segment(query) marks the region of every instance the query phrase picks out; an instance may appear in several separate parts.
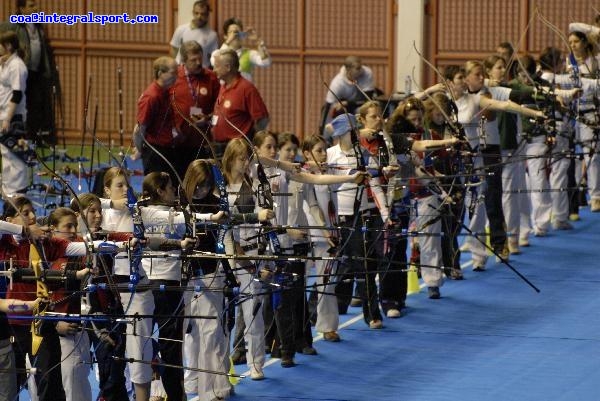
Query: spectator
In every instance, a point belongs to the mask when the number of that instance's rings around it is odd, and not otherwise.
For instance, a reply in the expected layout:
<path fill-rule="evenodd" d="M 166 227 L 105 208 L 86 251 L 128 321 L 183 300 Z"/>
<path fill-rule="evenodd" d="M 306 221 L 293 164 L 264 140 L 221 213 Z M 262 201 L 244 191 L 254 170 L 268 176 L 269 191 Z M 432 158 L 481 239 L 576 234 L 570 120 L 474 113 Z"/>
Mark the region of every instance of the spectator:
<path fill-rule="evenodd" d="M 133 140 L 136 147 L 141 153 L 145 175 L 154 171 L 164 171 L 173 174 L 170 167 L 161 156 L 169 160 L 175 160 L 175 153 L 172 146 L 175 138 L 179 135 L 174 126 L 173 115 L 169 97 L 169 89 L 175 82 L 177 74 L 177 65 L 174 59 L 170 57 L 164 56 L 156 59 L 153 64 L 154 81 L 147 87 L 138 100 L 137 123 L 133 133 Z M 149 148 L 148 143 L 154 148 Z M 176 177 L 172 177 L 175 182 Z"/>
<path fill-rule="evenodd" d="M 208 26 L 210 7 L 208 0 L 198 0 L 194 2 L 192 12 L 193 18 L 189 24 L 182 24 L 176 29 L 170 42 L 171 48 L 171 56 L 175 58 L 178 63 L 182 63 L 181 47 L 183 43 L 190 41 L 195 41 L 203 48 L 204 52 L 202 64 L 203 68 L 209 68 L 211 64 L 209 59 L 212 52 L 218 49 L 218 40 L 217 33 Z"/>
<path fill-rule="evenodd" d="M 253 82 L 253 70 L 255 66 L 264 67 L 270 66 L 272 61 L 264 42 L 258 35 L 254 28 L 250 28 L 245 33 L 243 30 L 243 22 L 233 17 L 226 20 L 223 25 L 224 42 L 219 50 L 233 49 L 237 53 L 239 60 L 239 70 L 243 77 L 249 81 Z M 214 65 L 215 52 L 211 57 L 211 63 Z"/>
<path fill-rule="evenodd" d="M 360 106 L 372 96 L 375 91 L 375 87 L 372 70 L 368 67 L 363 65 L 360 57 L 354 56 L 348 56 L 345 60 L 343 65 L 338 73 L 333 79 L 329 85 L 329 89 L 325 98 L 325 103 L 322 108 L 321 132 L 328 136 L 324 129 L 325 125 L 333 118 L 341 113 L 345 110 L 349 113 L 354 114 Z"/>
<path fill-rule="evenodd" d="M 27 114 L 25 93 L 26 89 L 27 69 L 23 61 L 19 56 L 19 42 L 17 36 L 14 32 L 10 31 L 0 34 L 0 136 L 17 140 L 16 134 L 19 130 L 24 133 L 24 124 Z M 25 191 L 28 183 L 26 162 L 14 152 L 16 146 L 9 145 L 9 141 L 3 140 L 0 149 L 2 160 L 2 191 L 4 196 Z"/>
<path fill-rule="evenodd" d="M 219 79 L 224 82 L 221 87 L 213 115 L 212 124 L 213 139 L 216 143 L 217 152 L 222 151 L 230 139 L 241 137 L 240 131 L 251 139 L 254 133 L 267 128 L 269 120 L 268 110 L 255 86 L 241 75 L 239 71 L 239 59 L 237 54 L 232 48 L 218 51 L 215 57 L 214 71 Z"/>
<path fill-rule="evenodd" d="M 209 128 L 209 117 L 213 110 L 220 88 L 219 81 L 214 72 L 209 69 L 202 67 L 203 53 L 202 47 L 195 41 L 183 42 L 181 49 L 182 64 L 178 66 L 177 80 L 170 90 L 171 96 L 171 102 L 174 109 L 174 119 L 176 130 L 180 133 L 174 141 L 175 148 L 179 157 L 173 161 L 179 175 L 183 177 L 188 166 L 193 160 L 210 155 L 207 151 L 209 147 L 205 139 L 209 135 L 203 135 Z"/>

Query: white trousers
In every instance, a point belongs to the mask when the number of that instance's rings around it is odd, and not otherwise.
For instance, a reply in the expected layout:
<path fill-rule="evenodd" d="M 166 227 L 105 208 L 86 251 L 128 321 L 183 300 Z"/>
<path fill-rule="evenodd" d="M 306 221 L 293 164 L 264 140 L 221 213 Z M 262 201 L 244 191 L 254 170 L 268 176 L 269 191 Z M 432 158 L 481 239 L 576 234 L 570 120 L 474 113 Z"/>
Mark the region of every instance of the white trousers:
<path fill-rule="evenodd" d="M 151 317 L 138 320 L 133 318 L 133 323 L 126 324 L 126 357 L 151 362 L 153 358 L 152 335 L 153 324 Z M 145 292 L 123 293 L 120 294 L 125 314 L 130 315 L 137 313 L 141 315 L 152 315 L 155 307 L 153 295 L 151 291 L 143 291 Z M 139 384 L 150 383 L 152 380 L 152 368 L 150 364 L 140 363 L 129 363 L 129 369 L 131 382 Z M 134 325 L 135 327 L 135 336 L 134 333 Z"/>
<path fill-rule="evenodd" d="M 339 313 L 337 299 L 335 295 L 336 278 L 335 274 L 337 270 L 337 262 L 318 260 L 315 261 L 317 292 L 318 297 L 317 310 L 317 319 L 315 327 L 316 331 L 324 333 L 338 330 L 339 326 Z M 328 243 L 316 242 L 314 247 L 315 257 L 327 256 Z M 328 263 L 334 263 L 334 266 L 329 277 L 325 278 L 324 275 Z M 324 285 L 326 278 L 328 283 Z"/>
<path fill-rule="evenodd" d="M 525 192 L 521 193 L 516 192 L 522 190 L 527 191 L 526 177 L 526 169 L 524 160 L 523 160 L 525 144 L 522 144 L 517 150 L 502 150 L 502 157 L 503 166 L 502 177 L 502 187 L 504 192 L 502 197 L 503 211 L 505 217 L 506 231 L 513 238 L 518 240 L 521 229 L 521 215 L 530 208 L 526 207 L 529 195 Z"/>
<path fill-rule="evenodd" d="M 74 335 L 60 336 L 61 356 L 61 367 L 62 383 L 65 391 L 66 401 L 81 401 L 92 400 L 92 395 L 91 386 L 88 378 L 90 371 L 91 363 L 89 338 L 86 331 L 82 330 Z"/>
<path fill-rule="evenodd" d="M 247 345 L 247 352 L 246 357 L 248 366 L 260 369 L 264 366 L 265 360 L 265 346 L 263 309 L 262 304 L 263 295 L 255 295 L 263 292 L 261 283 L 253 280 L 254 276 L 236 263 L 236 267 L 235 274 L 240 284 L 240 292 L 251 296 L 251 298 L 246 300 L 240 304 L 246 328 L 244 335 L 244 339 Z"/>
<path fill-rule="evenodd" d="M 587 167 L 587 177 L 588 193 L 591 199 L 600 199 L 600 153 L 600 143 L 599 138 L 594 138 L 594 133 L 592 128 L 578 121 L 575 126 L 576 130 L 576 139 L 583 142 L 584 161 Z M 585 116 L 593 120 L 593 113 L 589 113 Z"/>
<path fill-rule="evenodd" d="M 568 138 L 558 134 L 552 153 L 558 156 L 551 158 L 550 186 L 553 190 L 551 193 L 552 209 L 552 218 L 554 221 L 567 222 L 569 213 L 568 184 L 568 177 L 567 173 L 570 163 L 569 157 L 566 157 L 569 150 Z"/>
<path fill-rule="evenodd" d="M 223 273 L 218 273 L 191 280 L 190 286 L 200 285 L 203 290 L 191 293 L 191 299 L 186 304 L 186 315 L 207 316 L 217 316 L 217 319 L 190 319 L 189 325 L 183 326 L 192 330 L 184 336 L 184 358 L 186 366 L 225 373 L 229 372 L 230 366 L 228 341 L 229 343 L 229 333 L 224 330 L 227 323 L 223 321 L 224 297 L 221 291 L 224 286 Z M 223 375 L 185 370 L 184 377 L 186 392 L 198 394 L 198 401 L 210 401 L 216 398 L 227 398 L 232 388 L 227 376 Z"/>
<path fill-rule="evenodd" d="M 4 194 L 10 195 L 15 193 L 20 190 L 25 189 L 28 185 L 28 173 L 27 166 L 20 158 L 15 155 L 7 148 L 3 145 L 0 144 L 0 152 L 2 159 L 2 190 Z"/>
<path fill-rule="evenodd" d="M 552 205 L 552 199 L 548 190 L 550 187 L 547 172 L 548 174 L 547 164 L 549 159 L 547 157 L 548 148 L 545 142 L 545 136 L 533 137 L 531 143 L 527 144 L 526 149 L 528 172 L 529 178 L 532 219 L 535 228 L 545 230 L 550 229 L 550 224 Z"/>
<path fill-rule="evenodd" d="M 421 275 L 425 283 L 428 287 L 440 287 L 443 283 L 441 247 L 441 219 L 438 219 L 439 209 L 440 203 L 437 196 L 429 196 L 417 200 L 417 212 L 416 221 L 417 229 L 425 235 L 417 235 L 420 250 Z M 435 219 L 435 223 L 430 223 Z"/>
<path fill-rule="evenodd" d="M 473 234 L 478 238 L 468 237 L 465 242 L 470 246 L 472 262 L 474 266 L 485 266 L 488 251 L 485 245 L 486 241 L 485 231 L 485 227 L 487 223 L 487 216 L 484 199 L 485 188 L 486 184 L 483 177 L 479 178 L 484 182 L 476 187 L 467 189 L 470 193 L 467 197 L 465 207 L 469 209 L 471 201 L 475 203 L 474 210 L 469 222 L 469 228 Z M 481 156 L 475 156 L 473 162 L 475 171 L 479 173 L 483 172 L 483 160 Z"/>

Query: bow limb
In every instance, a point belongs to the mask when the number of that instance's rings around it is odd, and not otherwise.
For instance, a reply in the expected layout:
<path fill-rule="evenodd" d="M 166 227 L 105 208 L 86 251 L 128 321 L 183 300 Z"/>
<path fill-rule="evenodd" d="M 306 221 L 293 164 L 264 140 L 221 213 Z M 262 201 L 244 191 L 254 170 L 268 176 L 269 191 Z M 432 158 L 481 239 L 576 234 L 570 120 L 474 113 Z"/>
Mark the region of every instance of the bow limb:
<path fill-rule="evenodd" d="M 225 284 L 224 293 L 227 299 L 227 307 L 222 311 L 227 315 L 223 320 L 223 331 L 232 330 L 235 323 L 235 303 L 239 295 L 239 290 L 240 284 L 237 280 L 228 259 L 224 258 L 221 262 L 225 275 Z M 219 192 L 219 210 L 230 214 L 230 209 L 226 182 L 218 165 L 212 164 L 211 170 L 215 184 Z M 225 246 L 225 237 L 230 227 L 226 224 L 220 224 L 215 247 L 215 253 L 223 255 L 226 253 Z"/>
<path fill-rule="evenodd" d="M 43 250 L 41 254 L 39 251 L 38 245 L 31 241 L 30 244 L 30 256 L 31 264 L 36 280 L 36 296 L 42 299 L 43 303 L 38 303 L 33 309 L 33 313 L 34 317 L 43 315 L 47 307 L 47 302 L 49 301 L 50 297 L 47 285 L 42 280 L 42 260 Z M 34 318 L 31 323 L 32 345 L 32 355 L 36 356 L 43 339 L 41 332 L 42 321 Z"/>
<path fill-rule="evenodd" d="M 413 48 L 421 60 L 423 62 L 432 70 L 433 70 L 440 80 L 442 84 L 446 87 L 447 92 L 454 102 L 456 102 L 456 98 L 454 97 L 454 93 L 448 83 L 444 76 L 435 65 L 434 65 L 417 49 L 415 40 L 413 43 Z M 416 84 L 416 79 L 415 81 L 413 77 L 413 82 L 414 80 Z"/>
<path fill-rule="evenodd" d="M 539 8 L 536 5 L 535 14 L 544 25 L 545 25 L 558 36 L 561 40 L 566 46 L 566 48 L 570 50 L 571 48 L 568 42 L 567 38 L 561 30 L 554 24 L 547 19 L 542 13 Z"/>

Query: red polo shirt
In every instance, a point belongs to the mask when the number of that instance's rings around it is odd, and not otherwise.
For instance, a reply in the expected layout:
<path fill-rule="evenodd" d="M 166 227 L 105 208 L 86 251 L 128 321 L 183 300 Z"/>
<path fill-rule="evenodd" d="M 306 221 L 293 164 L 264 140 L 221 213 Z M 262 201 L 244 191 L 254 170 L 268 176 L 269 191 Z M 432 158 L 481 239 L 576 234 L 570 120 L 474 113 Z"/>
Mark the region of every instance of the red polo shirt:
<path fill-rule="evenodd" d="M 251 133 L 255 122 L 261 119 L 269 116 L 267 108 L 256 87 L 250 82 L 238 74 L 238 78 L 228 87 L 222 84 L 213 113 L 213 122 L 216 121 L 212 128 L 213 140 L 217 142 L 225 142 L 240 137 L 239 132 L 229 124 L 226 120 L 246 134 Z"/>
<path fill-rule="evenodd" d="M 199 133 L 186 122 L 183 116 L 189 119 L 191 107 L 197 107 L 201 109 L 203 114 L 208 115 L 212 114 L 220 88 L 220 84 L 218 79 L 213 71 L 208 69 L 203 68 L 200 74 L 192 74 L 186 73 L 185 65 L 179 65 L 176 82 L 169 90 L 174 110 L 174 121 L 179 133 L 187 138 L 185 143 L 197 146 L 202 145 L 202 139 Z"/>
<path fill-rule="evenodd" d="M 169 91 L 161 87 L 155 81 L 147 87 L 138 100 L 137 123 L 146 126 L 146 135 L 145 137 L 150 144 L 160 146 L 167 147 L 171 145 L 173 139 L 172 130 L 174 126 L 172 109 L 170 104 Z"/>

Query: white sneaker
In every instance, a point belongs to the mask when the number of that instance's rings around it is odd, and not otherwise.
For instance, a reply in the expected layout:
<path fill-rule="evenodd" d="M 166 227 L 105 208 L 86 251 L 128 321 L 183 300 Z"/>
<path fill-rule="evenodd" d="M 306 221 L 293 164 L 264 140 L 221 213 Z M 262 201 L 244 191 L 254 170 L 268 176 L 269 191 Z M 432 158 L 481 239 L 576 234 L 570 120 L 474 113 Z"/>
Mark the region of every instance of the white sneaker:
<path fill-rule="evenodd" d="M 600 212 L 600 199 L 594 198 L 591 201 L 591 202 L 590 210 L 593 212 Z"/>
<path fill-rule="evenodd" d="M 539 237 L 543 237 L 547 235 L 547 231 L 543 229 L 536 227 L 535 227 L 533 231 L 534 232 L 534 236 Z"/>
<path fill-rule="evenodd" d="M 252 380 L 263 380 L 265 377 L 262 368 L 253 367 L 252 366 L 250 375 Z"/>
<path fill-rule="evenodd" d="M 397 318 L 401 317 L 401 313 L 400 310 L 393 308 L 392 308 L 387 311 L 386 316 L 389 318 Z"/>
<path fill-rule="evenodd" d="M 565 221 L 556 221 L 554 222 L 553 223 L 553 229 L 558 230 L 571 230 L 574 228 L 573 227 L 569 222 Z"/>
<path fill-rule="evenodd" d="M 519 246 L 519 240 L 516 238 L 509 238 L 507 242 L 509 253 L 512 255 L 517 255 L 521 253 Z"/>

